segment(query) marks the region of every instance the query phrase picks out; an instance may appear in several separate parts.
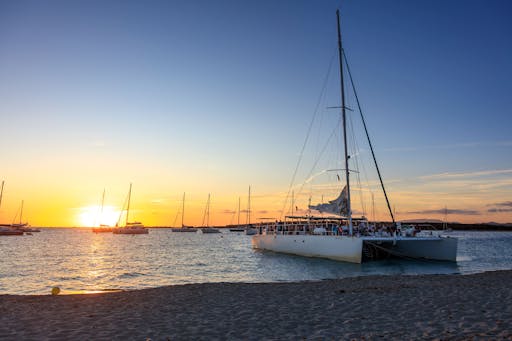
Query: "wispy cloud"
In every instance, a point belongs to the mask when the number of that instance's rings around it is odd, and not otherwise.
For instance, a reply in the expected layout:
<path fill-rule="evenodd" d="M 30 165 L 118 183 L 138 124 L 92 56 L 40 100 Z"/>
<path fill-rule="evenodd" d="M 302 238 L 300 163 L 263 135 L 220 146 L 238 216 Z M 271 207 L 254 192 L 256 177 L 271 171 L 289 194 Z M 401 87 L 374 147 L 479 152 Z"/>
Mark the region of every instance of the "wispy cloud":
<path fill-rule="evenodd" d="M 428 150 L 445 149 L 460 149 L 482 147 L 507 147 L 512 146 L 512 141 L 505 141 L 481 142 L 474 141 L 476 142 L 470 142 L 441 145 L 419 146 L 394 147 L 382 149 L 385 151 L 388 152 L 412 152 Z"/>
<path fill-rule="evenodd" d="M 434 179 L 446 179 L 461 178 L 474 177 L 489 176 L 507 174 L 512 174 L 512 169 L 503 169 L 501 170 L 491 170 L 471 172 L 467 172 L 453 173 L 449 172 L 429 175 L 423 176 L 418 177 L 423 180 Z"/>
<path fill-rule="evenodd" d="M 412 214 L 446 214 L 467 215 L 480 215 L 481 213 L 475 210 L 455 209 L 446 209 L 442 208 L 444 209 L 435 209 L 429 210 L 413 211 L 407 212 L 405 213 Z"/>
<path fill-rule="evenodd" d="M 492 213 L 505 213 L 512 212 L 512 208 L 491 208 L 487 210 L 487 212 Z"/>
<path fill-rule="evenodd" d="M 506 201 L 504 202 L 500 202 L 487 205 L 488 206 L 494 206 L 496 207 L 489 208 L 487 211 L 487 212 L 492 213 L 505 213 L 512 212 L 512 201 Z"/>

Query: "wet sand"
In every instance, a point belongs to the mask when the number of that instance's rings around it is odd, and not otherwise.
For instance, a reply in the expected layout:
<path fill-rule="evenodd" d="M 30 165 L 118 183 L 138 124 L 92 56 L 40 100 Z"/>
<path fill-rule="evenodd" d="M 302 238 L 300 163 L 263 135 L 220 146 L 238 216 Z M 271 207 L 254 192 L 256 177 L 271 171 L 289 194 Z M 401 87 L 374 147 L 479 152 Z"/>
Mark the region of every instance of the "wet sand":
<path fill-rule="evenodd" d="M 240 283 L 193 284 L 132 291 L 82 295 L 34 296 L 0 295 L 0 340 L 188 340 L 237 339 L 248 340 L 271 339 L 369 339 L 382 340 L 431 339 L 454 340 L 479 339 L 512 339 L 512 271 L 498 271 L 469 275 L 375 276 L 313 282 L 248 284 Z"/>

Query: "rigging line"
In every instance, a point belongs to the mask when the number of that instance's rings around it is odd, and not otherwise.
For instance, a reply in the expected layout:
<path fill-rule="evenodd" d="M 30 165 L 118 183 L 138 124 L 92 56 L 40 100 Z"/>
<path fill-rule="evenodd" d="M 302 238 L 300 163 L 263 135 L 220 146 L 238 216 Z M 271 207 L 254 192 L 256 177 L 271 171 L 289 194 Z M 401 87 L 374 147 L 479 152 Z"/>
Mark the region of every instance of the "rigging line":
<path fill-rule="evenodd" d="M 174 227 L 176 226 L 176 222 L 178 217 L 180 213 L 180 212 L 179 208 L 176 214 L 175 218 L 172 225 Z"/>
<path fill-rule="evenodd" d="M 310 122 L 307 132 L 296 166 L 288 189 L 280 216 L 280 221 L 283 216 L 290 193 L 292 187 L 296 177 L 303 155 L 306 146 L 316 117 L 319 111 L 319 109 L 322 99 L 325 95 L 325 90 L 327 86 L 332 67 L 335 57 L 335 52 L 331 58 L 328 68 L 320 95 L 317 101 L 313 116 Z"/>
<path fill-rule="evenodd" d="M 116 228 L 121 222 L 122 217 L 124 210 L 124 209 L 127 204 L 128 200 L 128 196 L 126 197 L 120 212 L 118 220 L 116 223 Z"/>
<path fill-rule="evenodd" d="M 336 134 L 341 118 L 340 118 L 337 125 L 336 124 L 334 128 L 327 140 L 318 156 L 312 166 L 309 173 L 308 174 L 307 179 L 309 179 L 325 151 L 329 145 L 330 141 L 335 134 Z M 301 193 L 303 188 L 306 184 L 306 182 L 304 182 L 299 189 L 298 194 L 300 194 Z"/>
<path fill-rule="evenodd" d="M 367 216 L 367 207 L 361 179 L 361 173 L 363 173 L 364 180 L 366 181 L 366 186 L 369 189 L 367 173 L 366 167 L 364 162 L 362 162 L 362 155 L 361 150 L 358 144 L 358 141 L 354 132 L 354 122 L 351 115 L 348 115 L 352 137 L 352 144 L 354 148 L 354 152 L 356 157 L 354 157 L 355 161 L 355 166 L 357 170 L 356 177 L 359 188 L 360 200 L 361 208 L 365 216 Z"/>
<path fill-rule="evenodd" d="M 354 127 L 354 123 L 352 117 L 352 115 L 348 115 L 348 120 L 350 132 L 351 134 L 352 150 L 354 157 L 354 164 L 357 171 L 356 174 L 356 178 L 358 186 L 360 203 L 363 213 L 366 217 L 366 207 L 365 207 L 363 194 L 360 175 L 360 164 L 358 155 L 360 155 L 360 150 L 355 136 Z M 363 164 L 361 162 L 361 167 Z"/>
<path fill-rule="evenodd" d="M 369 184 L 368 175 L 365 162 L 363 162 L 363 154 L 361 153 L 362 149 L 358 146 L 358 139 L 356 138 L 354 121 L 352 115 L 348 115 L 351 132 L 353 151 L 355 154 L 355 165 L 357 170 L 356 177 L 359 188 L 360 200 L 361 207 L 364 215 L 367 216 L 368 211 L 367 204 L 363 189 L 363 182 L 367 185 L 364 187 L 368 188 L 369 192 L 372 192 Z M 361 179 L 361 172 L 363 175 L 363 181 Z M 351 97 L 347 98 L 350 102 Z M 350 106 L 352 103 L 349 103 Z"/>
<path fill-rule="evenodd" d="M 354 94 L 358 107 L 359 112 L 361 117 L 364 128 L 369 145 L 377 172 L 381 185 L 385 198 L 392 221 L 395 225 L 395 220 L 387 194 L 385 188 L 375 155 L 371 141 L 369 135 L 364 117 L 356 89 L 354 84 L 347 57 L 345 52 L 343 51 L 344 58 L 350 80 Z"/>

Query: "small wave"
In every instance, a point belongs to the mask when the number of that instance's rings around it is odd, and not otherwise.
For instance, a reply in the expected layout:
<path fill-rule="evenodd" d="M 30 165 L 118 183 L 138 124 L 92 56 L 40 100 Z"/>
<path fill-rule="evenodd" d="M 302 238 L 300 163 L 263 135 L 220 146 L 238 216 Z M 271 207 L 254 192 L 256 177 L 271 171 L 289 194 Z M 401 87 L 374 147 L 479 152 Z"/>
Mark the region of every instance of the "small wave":
<path fill-rule="evenodd" d="M 117 278 L 123 279 L 126 278 L 132 278 L 141 276 L 145 275 L 143 273 L 133 272 L 125 273 L 124 273 L 117 276 Z"/>

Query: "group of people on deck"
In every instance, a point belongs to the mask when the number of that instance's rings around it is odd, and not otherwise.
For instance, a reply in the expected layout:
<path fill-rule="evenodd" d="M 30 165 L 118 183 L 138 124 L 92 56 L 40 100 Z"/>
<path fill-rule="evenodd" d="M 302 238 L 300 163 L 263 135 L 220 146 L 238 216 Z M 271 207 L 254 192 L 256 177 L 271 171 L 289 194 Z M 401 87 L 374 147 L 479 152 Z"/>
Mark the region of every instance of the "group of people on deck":
<path fill-rule="evenodd" d="M 298 235 L 305 234 L 328 235 L 349 235 L 349 227 L 341 222 L 337 221 L 306 221 L 290 222 L 276 221 L 275 223 L 264 226 L 260 226 L 260 234 L 264 231 L 267 233 L 286 234 L 294 234 Z M 413 226 L 409 226 L 402 228 L 399 222 L 397 225 L 385 224 L 380 225 L 372 224 L 365 220 L 357 220 L 353 226 L 353 235 L 362 236 L 370 236 L 389 237 L 402 235 L 411 237 L 415 236 L 420 231 Z"/>

